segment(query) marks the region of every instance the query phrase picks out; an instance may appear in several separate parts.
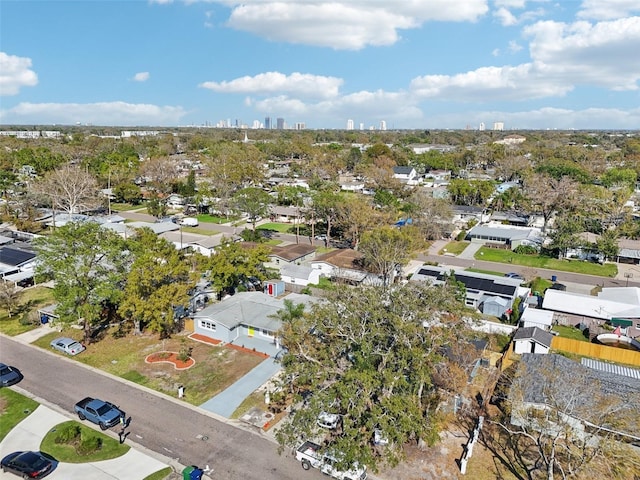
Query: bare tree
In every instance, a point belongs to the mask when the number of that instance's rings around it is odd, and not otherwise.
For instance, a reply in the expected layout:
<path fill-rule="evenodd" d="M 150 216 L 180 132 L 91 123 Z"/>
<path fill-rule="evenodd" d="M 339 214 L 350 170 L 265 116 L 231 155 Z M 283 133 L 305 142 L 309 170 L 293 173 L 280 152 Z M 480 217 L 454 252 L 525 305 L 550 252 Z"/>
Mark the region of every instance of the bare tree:
<path fill-rule="evenodd" d="M 17 310 L 19 306 L 20 290 L 16 287 L 14 283 L 9 281 L 3 280 L 5 281 L 0 281 L 0 305 L 7 310 L 9 318 L 13 316 L 11 315 Z"/>
<path fill-rule="evenodd" d="M 543 231 L 547 228 L 550 220 L 557 211 L 573 207 L 575 200 L 575 194 L 577 190 L 577 183 L 569 177 L 562 177 L 558 180 L 546 174 L 533 174 L 525 180 L 524 187 L 524 193 L 532 209 L 539 212 L 543 216 L 544 222 Z"/>
<path fill-rule="evenodd" d="M 101 199 L 99 198 L 98 185 L 94 177 L 84 169 L 76 165 L 70 164 L 66 164 L 58 169 L 48 172 L 42 180 L 33 185 L 34 191 L 48 199 L 49 199 L 54 210 L 72 214 L 94 209 L 101 204 Z"/>
<path fill-rule="evenodd" d="M 615 470 L 614 464 L 620 460 L 616 453 L 625 447 L 615 440 L 637 434 L 638 421 L 637 410 L 640 406 L 638 395 L 639 382 L 628 379 L 621 381 L 615 375 L 600 373 L 559 355 L 524 354 L 511 380 L 504 418 L 496 423 L 508 434 L 514 462 L 519 464 L 526 472 L 527 478 L 544 478 L 551 480 L 557 475 L 564 479 L 576 478 L 595 464 L 605 464 Z"/>

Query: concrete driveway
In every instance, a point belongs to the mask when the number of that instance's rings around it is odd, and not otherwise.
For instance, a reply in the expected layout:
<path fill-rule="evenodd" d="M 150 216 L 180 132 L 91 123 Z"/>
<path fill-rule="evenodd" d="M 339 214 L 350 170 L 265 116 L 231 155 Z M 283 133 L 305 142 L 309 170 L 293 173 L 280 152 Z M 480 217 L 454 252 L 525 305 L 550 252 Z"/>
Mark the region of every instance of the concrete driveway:
<path fill-rule="evenodd" d="M 46 478 L 65 480 L 141 480 L 151 474 L 164 468 L 168 465 L 132 447 L 125 455 L 114 459 L 96 462 L 77 464 L 57 462 L 54 471 Z M 0 444 L 0 458 L 12 452 L 30 450 L 39 451 L 41 442 L 46 433 L 59 424 L 68 421 L 69 418 L 43 405 L 39 405 L 36 410 L 10 431 Z M 16 479 L 14 474 L 0 471 L 0 479 Z"/>

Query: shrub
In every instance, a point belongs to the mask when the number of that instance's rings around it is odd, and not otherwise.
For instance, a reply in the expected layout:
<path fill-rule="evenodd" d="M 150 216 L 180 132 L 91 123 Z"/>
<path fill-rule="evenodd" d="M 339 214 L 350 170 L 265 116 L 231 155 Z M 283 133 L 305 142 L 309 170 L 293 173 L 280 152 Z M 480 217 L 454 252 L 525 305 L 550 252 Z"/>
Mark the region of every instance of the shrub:
<path fill-rule="evenodd" d="M 94 435 L 89 436 L 83 436 L 76 450 L 81 455 L 86 455 L 91 454 L 101 449 L 102 445 L 102 439 Z"/>
<path fill-rule="evenodd" d="M 514 249 L 514 253 L 518 254 L 527 255 L 537 255 L 538 251 L 536 247 L 524 245 L 519 245 Z"/>
<path fill-rule="evenodd" d="M 459 241 L 464 241 L 467 235 L 467 231 L 465 230 L 461 230 L 456 237 L 456 240 Z"/>
<path fill-rule="evenodd" d="M 81 433 L 80 426 L 76 424 L 71 423 L 65 425 L 59 429 L 55 438 L 55 444 L 68 444 L 73 442 L 79 437 Z"/>
<path fill-rule="evenodd" d="M 192 347 L 188 346 L 186 343 L 186 339 L 182 338 L 181 340 L 181 344 L 179 352 L 177 356 L 178 360 L 184 362 L 188 361 L 191 356 L 192 351 Z"/>

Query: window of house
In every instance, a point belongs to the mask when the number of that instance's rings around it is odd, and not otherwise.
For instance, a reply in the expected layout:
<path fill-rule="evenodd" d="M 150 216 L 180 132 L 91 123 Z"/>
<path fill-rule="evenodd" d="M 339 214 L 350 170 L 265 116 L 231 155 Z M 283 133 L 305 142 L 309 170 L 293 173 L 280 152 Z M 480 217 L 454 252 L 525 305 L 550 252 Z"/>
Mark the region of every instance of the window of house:
<path fill-rule="evenodd" d="M 214 332 L 216 331 L 217 325 L 215 322 L 204 320 L 200 320 L 199 324 L 201 328 Z"/>

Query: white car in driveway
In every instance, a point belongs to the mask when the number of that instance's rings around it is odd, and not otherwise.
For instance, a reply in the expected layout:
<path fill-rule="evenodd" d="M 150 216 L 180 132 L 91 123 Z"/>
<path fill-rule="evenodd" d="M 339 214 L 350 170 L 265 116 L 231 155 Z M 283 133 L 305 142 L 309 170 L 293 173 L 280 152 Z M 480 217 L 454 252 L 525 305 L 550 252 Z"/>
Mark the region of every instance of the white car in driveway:
<path fill-rule="evenodd" d="M 50 343 L 51 347 L 63 353 L 70 355 L 76 355 L 80 353 L 85 350 L 85 346 L 79 342 L 70 338 L 66 337 L 57 338 Z"/>

